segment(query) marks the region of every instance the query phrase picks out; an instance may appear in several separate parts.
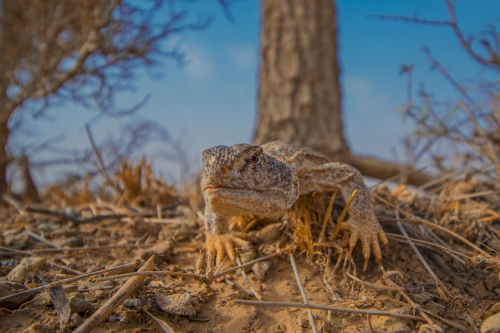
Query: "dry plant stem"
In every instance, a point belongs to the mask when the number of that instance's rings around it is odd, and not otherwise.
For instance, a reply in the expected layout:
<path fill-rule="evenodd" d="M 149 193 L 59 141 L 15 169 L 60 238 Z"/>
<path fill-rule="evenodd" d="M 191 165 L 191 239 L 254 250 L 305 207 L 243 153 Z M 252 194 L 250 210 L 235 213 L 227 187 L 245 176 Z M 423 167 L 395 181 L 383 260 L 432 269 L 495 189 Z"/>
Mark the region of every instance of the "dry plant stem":
<path fill-rule="evenodd" d="M 298 270 L 293 254 L 290 251 L 289 256 L 291 265 L 296 278 L 297 283 L 303 299 L 304 303 L 304 304 L 309 305 L 308 299 L 302 284 Z M 312 329 L 314 333 L 318 332 L 316 327 L 315 325 L 315 321 L 313 316 L 312 311 L 309 307 L 307 310 L 309 318 L 309 322 Z"/>
<path fill-rule="evenodd" d="M 64 271 L 74 275 L 79 275 L 84 274 L 83 272 L 71 269 L 64 266 L 60 265 L 47 261 L 46 264 L 54 268 L 61 269 L 59 270 Z"/>
<path fill-rule="evenodd" d="M 326 261 L 324 273 L 322 277 L 322 281 L 327 289 L 327 294 L 329 295 L 330 299 L 335 301 L 339 301 L 340 298 L 335 292 L 328 281 L 327 278 L 329 276 L 328 271 L 329 273 L 330 262 L 332 253 L 332 249 L 331 248 L 327 248 L 327 261 Z"/>
<path fill-rule="evenodd" d="M 420 186 L 415 189 L 415 192 L 419 192 L 427 188 L 432 187 L 449 179 L 455 176 L 455 173 L 450 173 L 443 176 L 432 180 L 427 183 Z"/>
<path fill-rule="evenodd" d="M 423 312 L 432 316 L 438 319 L 447 324 L 456 328 L 464 331 L 468 331 L 469 330 L 465 327 L 461 325 L 455 323 L 437 314 L 425 309 L 422 309 Z"/>
<path fill-rule="evenodd" d="M 33 253 L 26 251 L 12 249 L 4 247 L 0 247 L 0 250 L 3 250 L 19 254 L 23 254 L 32 256 L 33 254 Z M 2 254 L 3 256 L 3 253 Z"/>
<path fill-rule="evenodd" d="M 464 254 L 457 251 L 452 250 L 440 245 L 425 241 L 409 237 L 402 236 L 397 234 L 387 233 L 386 232 L 386 236 L 402 243 L 408 243 L 408 239 L 419 245 L 424 247 L 429 248 L 439 249 L 454 257 L 457 261 L 463 264 L 467 263 L 462 259 L 457 256 L 461 256 L 469 259 L 470 257 L 469 256 Z"/>
<path fill-rule="evenodd" d="M 448 250 L 452 250 L 450 245 L 443 240 L 442 238 L 437 235 L 436 235 L 434 231 L 424 227 L 423 225 L 419 225 L 418 227 L 421 233 L 421 234 L 425 234 L 429 236 L 431 240 L 436 242 L 440 244 L 440 246 L 441 246 L 448 249 Z"/>
<path fill-rule="evenodd" d="M 41 242 L 46 244 L 51 247 L 58 249 L 61 249 L 61 247 L 51 242 L 40 236 L 25 228 L 24 231 L 27 234 L 31 237 Z"/>
<path fill-rule="evenodd" d="M 327 289 L 329 295 L 331 300 L 339 300 L 339 298 L 338 296 L 333 289 L 327 280 L 325 275 L 324 273 L 322 280 L 322 281 Z M 326 272 L 328 270 L 325 270 L 325 274 Z"/>
<path fill-rule="evenodd" d="M 146 277 L 147 276 L 136 276 L 129 279 L 110 299 L 79 327 L 73 333 L 84 333 L 91 332 L 95 327 L 109 316 L 114 310 L 117 307 L 137 288 Z M 156 256 L 152 255 L 138 271 L 148 271 L 154 269 Z"/>
<path fill-rule="evenodd" d="M 396 181 L 408 176 L 419 173 L 423 172 L 426 168 L 424 167 L 419 169 L 413 170 L 409 170 L 405 171 L 393 176 L 382 180 L 374 185 L 368 187 L 370 190 L 375 188 L 381 185 L 390 181 Z"/>
<path fill-rule="evenodd" d="M 68 248 L 46 249 L 40 249 L 30 250 L 30 252 L 25 252 L 28 253 L 37 253 L 56 252 L 77 251 L 85 251 L 106 250 L 110 249 L 127 248 L 135 248 L 133 249 L 142 248 L 146 248 L 154 246 L 152 245 L 141 246 L 133 245 L 117 245 L 113 246 L 108 246 L 86 247 L 76 247 Z M 0 249 L 4 249 L 2 248 L 0 247 Z"/>
<path fill-rule="evenodd" d="M 491 191 L 485 191 L 467 194 L 465 194 L 457 196 L 452 196 L 451 199 L 454 200 L 461 200 L 474 198 L 492 194 L 498 194 L 500 191 L 495 191 L 489 190 Z"/>
<path fill-rule="evenodd" d="M 258 223 L 259 220 L 257 219 L 253 219 L 253 220 L 249 222 L 247 226 L 245 228 L 243 232 L 245 233 L 249 231 L 256 223 Z"/>
<path fill-rule="evenodd" d="M 98 171 L 106 182 L 108 184 L 113 187 L 113 188 L 119 192 L 121 192 L 117 185 L 112 181 L 108 173 L 107 172 L 101 155 L 95 144 L 90 128 L 88 124 L 86 124 L 85 127 L 90 144 L 93 152 L 96 157 L 98 163 L 97 167 Z"/>
<path fill-rule="evenodd" d="M 450 230 L 439 225 L 435 223 L 422 219 L 411 214 L 401 209 L 395 205 L 384 199 L 376 194 L 372 193 L 373 197 L 382 202 L 388 205 L 404 215 L 407 219 L 401 221 L 404 221 L 414 223 L 427 225 L 433 228 L 435 228 L 445 232 L 460 240 L 474 249 L 487 257 L 491 257 L 492 256 L 480 248 L 463 237 Z"/>
<path fill-rule="evenodd" d="M 428 272 L 435 281 L 438 292 L 442 288 L 443 292 L 440 292 L 447 303 L 449 300 L 449 298 L 454 298 L 451 294 L 447 289 L 439 278 L 438 278 L 415 245 L 409 238 L 409 237 L 400 220 L 397 223 L 398 227 L 403 235 L 408 238 L 407 240 L 409 244 L 424 266 Z M 396 218 L 400 219 L 399 218 L 399 213 L 400 212 L 396 211 Z"/>
<path fill-rule="evenodd" d="M 500 219 L 500 215 L 498 213 L 497 215 L 485 217 L 483 218 L 482 219 L 483 222 L 487 222 L 495 220 Z"/>
<path fill-rule="evenodd" d="M 255 289 L 250 281 L 247 276 L 244 270 L 242 268 L 240 271 L 243 278 L 245 282 L 248 286 L 256 298 L 260 301 L 263 299 L 261 294 Z M 239 266 L 242 266 L 242 263 L 240 258 L 239 255 L 236 258 L 236 260 Z"/>
<path fill-rule="evenodd" d="M 157 217 L 158 219 L 162 219 L 163 218 L 161 205 L 159 202 L 157 205 Z"/>
<path fill-rule="evenodd" d="M 246 263 L 242 265 L 239 265 L 235 267 L 230 268 L 225 270 L 220 273 L 214 275 L 212 278 L 215 279 L 226 274 L 244 267 L 250 266 L 258 262 L 270 259 L 271 258 L 281 255 L 283 253 L 275 253 L 270 255 L 256 259 L 252 261 Z"/>
<path fill-rule="evenodd" d="M 386 316 L 398 318 L 414 320 L 425 321 L 422 317 L 410 315 L 398 314 L 385 311 L 374 310 L 370 310 L 352 309 L 336 307 L 320 305 L 298 303 L 284 302 L 274 302 L 264 301 L 260 302 L 256 301 L 239 300 L 235 300 L 235 303 L 240 304 L 259 306 L 267 306 L 290 307 L 324 310 L 337 312 L 350 313 L 354 313 Z"/>
<path fill-rule="evenodd" d="M 338 191 L 337 188 L 332 194 L 325 215 L 321 231 L 318 239 L 318 243 L 320 243 L 324 242 L 327 223 L 331 214 L 336 195 Z M 317 250 L 321 252 L 321 247 Z"/>
<path fill-rule="evenodd" d="M 402 297 L 406 299 L 406 300 L 411 306 L 414 310 L 416 309 L 425 320 L 429 324 L 434 324 L 434 323 L 426 314 L 421 307 L 414 303 L 408 295 L 403 291 L 398 291 L 398 292 Z M 387 272 L 385 275 L 384 273 L 385 281 L 389 286 L 398 286 L 387 276 Z"/>
<path fill-rule="evenodd" d="M 342 213 L 338 219 L 338 222 L 334 232 L 333 237 L 332 239 L 336 239 L 341 229 L 341 226 L 344 220 L 349 208 L 357 193 L 357 189 L 355 189 L 352 193 L 350 198 L 346 204 Z"/>
<path fill-rule="evenodd" d="M 346 271 L 346 275 L 355 281 L 370 288 L 380 290 L 402 291 L 406 290 L 404 289 L 406 288 L 400 287 L 396 287 L 379 285 L 370 283 L 362 280 L 358 278 Z"/>
<path fill-rule="evenodd" d="M 48 209 L 38 208 L 27 206 L 20 211 L 32 213 L 43 214 L 43 215 L 54 216 L 66 220 L 79 224 L 84 223 L 96 222 L 101 221 L 107 219 L 119 219 L 138 215 L 136 214 L 125 215 L 123 214 L 116 214 L 98 215 L 87 218 L 81 219 L 73 217 L 61 212 L 53 211 Z M 148 214 L 145 216 L 149 216 L 152 214 Z M 143 216 L 145 214 L 138 214 Z"/>
<path fill-rule="evenodd" d="M 166 224 L 180 224 L 183 223 L 178 220 L 179 219 L 171 218 L 173 219 L 167 218 L 144 218 L 143 221 L 147 223 L 151 223 Z"/>
<path fill-rule="evenodd" d="M 65 284 L 71 283 L 82 279 L 88 277 L 121 269 L 126 268 L 137 267 L 132 262 L 131 264 L 127 264 L 114 267 L 109 269 L 101 270 L 89 273 L 58 281 L 42 286 L 10 295 L 0 298 L 0 303 L 13 298 L 23 295 L 34 293 L 40 291 L 42 291 L 48 287 L 52 287 Z"/>
<path fill-rule="evenodd" d="M 379 298 L 376 298 L 365 300 L 352 301 L 344 302 L 333 302 L 333 305 L 338 306 L 348 306 L 356 304 L 366 304 L 371 302 L 380 301 L 385 301 L 390 299 L 390 297 L 383 297 Z"/>
<path fill-rule="evenodd" d="M 47 265 L 70 273 L 72 274 L 79 275 L 83 274 L 83 273 L 54 263 L 47 261 Z M 37 256 L 37 254 L 30 252 L 11 249 L 10 248 L 0 247 L 0 250 L 4 250 L 17 254 L 22 254 L 32 256 Z M 4 253 L 0 253 L 0 255 L 5 255 Z M 52 249 L 55 250 L 62 250 L 60 249 Z"/>
<path fill-rule="evenodd" d="M 179 276 L 191 278 L 198 280 L 205 280 L 200 276 L 196 274 L 190 273 L 175 272 L 165 271 L 137 271 L 137 272 L 121 274 L 117 275 L 103 277 L 101 278 L 96 278 L 95 281 L 99 282 L 129 277 L 138 276 L 148 276 L 152 275 L 165 276 Z"/>
<path fill-rule="evenodd" d="M 342 262 L 344 257 L 346 257 L 344 253 L 343 255 L 343 252 L 340 252 L 338 257 L 336 265 L 333 268 L 328 279 L 329 280 L 334 276 L 337 270 Z"/>
<path fill-rule="evenodd" d="M 457 324 L 430 311 L 419 307 L 418 310 L 421 311 L 421 314 L 424 315 L 428 314 L 433 316 L 438 319 L 451 326 L 464 331 L 467 331 L 467 328 L 461 325 Z M 399 305 L 407 306 L 408 304 L 396 299 L 392 297 L 388 297 L 388 300 L 394 303 L 401 304 Z M 430 325 L 433 322 L 429 322 Z"/>
<path fill-rule="evenodd" d="M 367 321 L 369 330 L 371 330 L 368 332 L 375 333 L 380 333 L 376 331 L 373 327 L 371 322 L 371 318 L 370 315 L 365 316 L 367 317 Z"/>

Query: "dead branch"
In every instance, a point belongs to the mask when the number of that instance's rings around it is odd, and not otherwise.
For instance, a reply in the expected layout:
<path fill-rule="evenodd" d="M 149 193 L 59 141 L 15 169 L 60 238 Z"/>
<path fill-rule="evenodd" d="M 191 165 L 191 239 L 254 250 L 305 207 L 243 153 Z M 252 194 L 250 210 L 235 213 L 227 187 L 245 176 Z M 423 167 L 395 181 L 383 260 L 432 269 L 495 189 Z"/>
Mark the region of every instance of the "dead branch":
<path fill-rule="evenodd" d="M 304 304 L 308 306 L 309 302 L 300 278 L 300 275 L 294 258 L 293 253 L 290 252 L 289 255 L 290 262 L 296 279 L 297 284 L 303 299 Z M 309 318 L 309 322 L 312 329 L 314 333 L 318 333 L 315 322 L 314 317 L 310 308 L 307 308 L 307 310 Z"/>
<path fill-rule="evenodd" d="M 80 326 L 73 332 L 78 333 L 82 333 L 91 332 L 95 326 L 96 326 L 110 315 L 116 307 L 118 307 L 141 283 L 147 276 L 134 276 L 127 281 L 110 299 Z M 138 271 L 148 271 L 154 269 L 156 256 L 152 255 L 144 264 Z"/>
<path fill-rule="evenodd" d="M 420 18 L 416 15 L 412 17 L 397 15 L 369 15 L 372 17 L 384 20 L 393 20 L 419 24 L 429 25 L 446 26 L 451 28 L 462 47 L 472 59 L 476 61 L 481 65 L 500 70 L 500 52 L 497 50 L 493 50 L 489 41 L 485 39 L 480 40 L 482 45 L 491 57 L 488 59 L 482 56 L 473 49 L 472 42 L 474 41 L 474 37 L 470 37 L 466 38 L 460 29 L 459 24 L 456 18 L 454 4 L 452 0 L 445 0 L 448 12 L 449 18 L 448 20 L 436 20 Z M 498 45 L 498 41 L 500 40 L 500 36 L 496 30 L 492 29 L 490 33 L 491 38 L 493 39 L 494 45 Z"/>
<path fill-rule="evenodd" d="M 233 301 L 238 304 L 258 306 L 265 306 L 288 307 L 292 307 L 310 309 L 327 310 L 337 312 L 366 314 L 386 316 L 405 319 L 424 321 L 423 317 L 409 315 L 399 314 L 386 311 L 374 310 L 366 310 L 356 309 L 340 308 L 336 307 L 319 305 L 298 303 L 282 302 L 256 301 L 238 300 Z"/>
<path fill-rule="evenodd" d="M 42 291 L 49 287 L 57 286 L 74 282 L 80 280 L 84 278 L 101 274 L 125 268 L 134 267 L 138 266 L 139 261 L 132 264 L 128 264 L 114 267 L 109 269 L 101 270 L 85 274 L 70 278 L 53 282 L 52 283 L 35 288 L 6 296 L 0 298 L 0 303 L 23 295 L 28 295 Z"/>

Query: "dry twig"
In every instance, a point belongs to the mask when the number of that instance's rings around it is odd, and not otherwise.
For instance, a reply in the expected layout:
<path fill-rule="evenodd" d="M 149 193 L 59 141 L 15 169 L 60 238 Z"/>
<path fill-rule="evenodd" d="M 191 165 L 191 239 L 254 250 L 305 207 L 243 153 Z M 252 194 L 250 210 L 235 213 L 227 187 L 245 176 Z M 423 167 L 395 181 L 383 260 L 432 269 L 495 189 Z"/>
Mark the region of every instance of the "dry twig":
<path fill-rule="evenodd" d="M 405 292 L 401 290 L 397 292 L 408 301 L 407 302 L 411 305 L 415 313 L 415 309 L 419 311 L 419 312 L 422 316 L 429 324 L 433 324 L 433 321 L 428 317 L 424 311 L 422 311 L 421 307 L 416 305 L 411 299 Z M 397 272 L 392 272 L 388 271 L 390 272 L 385 272 L 383 276 L 384 281 L 390 286 L 396 287 L 397 285 L 390 278 L 390 276 L 395 275 L 401 275 L 401 273 L 396 271 Z"/>
<path fill-rule="evenodd" d="M 379 285 L 370 283 L 362 280 L 356 277 L 348 272 L 345 272 L 346 275 L 355 281 L 370 288 L 380 290 L 400 291 L 404 291 L 406 289 L 402 287 L 396 287 Z"/>
<path fill-rule="evenodd" d="M 110 299 L 80 326 L 73 333 L 84 333 L 91 332 L 96 326 L 110 315 L 116 307 L 120 305 L 140 284 L 147 276 L 135 276 L 128 280 Z M 154 269 L 156 256 L 152 255 L 144 264 L 139 271 L 147 271 Z"/>
<path fill-rule="evenodd" d="M 396 210 L 402 214 L 407 218 L 401 221 L 427 225 L 433 228 L 435 228 L 445 232 L 460 240 L 474 249 L 487 257 L 491 257 L 491 255 L 463 237 L 454 232 L 435 223 L 430 222 L 420 218 L 410 213 L 406 212 L 390 202 L 386 200 L 374 193 L 371 194 L 378 200 L 388 205 Z M 400 221 L 398 220 L 392 220 L 395 221 Z"/>
<path fill-rule="evenodd" d="M 311 309 L 325 310 L 329 311 L 347 313 L 354 313 L 376 315 L 387 316 L 397 318 L 415 320 L 424 321 L 424 318 L 418 316 L 408 315 L 393 313 L 387 311 L 373 310 L 349 309 L 336 307 L 319 305 L 298 303 L 286 302 L 253 301 L 241 300 L 235 300 L 235 303 L 240 304 L 258 306 L 268 306 L 287 307 L 291 307 Z"/>
<path fill-rule="evenodd" d="M 88 277 L 126 268 L 137 267 L 140 262 L 138 259 L 135 263 L 122 265 L 107 269 L 84 274 L 70 278 L 53 282 L 52 283 L 35 288 L 10 295 L 6 296 L 0 298 L 0 303 L 23 295 L 27 295 L 41 291 L 45 290 L 46 288 L 51 287 L 57 286 L 74 282 L 82 279 Z"/>
<path fill-rule="evenodd" d="M 263 299 L 261 294 L 255 289 L 250 281 L 247 276 L 244 270 L 242 268 L 240 271 L 243 278 L 245 282 L 251 290 L 255 297 L 260 301 Z M 243 266 L 242 265 L 241 259 L 237 255 L 236 260 L 239 266 Z"/>
<path fill-rule="evenodd" d="M 339 218 L 338 217 L 338 222 L 334 232 L 333 237 L 332 239 L 336 239 L 341 229 L 341 226 L 344 220 L 349 208 L 357 193 L 357 189 L 355 189 L 352 193 L 350 198 L 346 204 Z"/>
<path fill-rule="evenodd" d="M 289 256 L 291 265 L 296 278 L 297 283 L 303 299 L 304 303 L 304 304 L 308 305 L 309 304 L 308 299 L 302 284 L 298 270 L 293 254 L 290 251 Z M 315 323 L 314 317 L 310 308 L 307 309 L 307 310 L 309 318 L 309 322 L 312 329 L 314 333 L 318 333 Z"/>
<path fill-rule="evenodd" d="M 424 258 L 413 242 L 410 240 L 408 235 L 401 222 L 402 221 L 398 221 L 397 223 L 400 230 L 403 235 L 408 238 L 408 242 L 411 247 L 428 272 L 434 280 L 436 284 L 436 287 L 440 295 L 448 302 L 452 296 L 443 283 L 436 275 Z M 396 218 L 399 219 L 399 213 L 400 212 L 396 211 Z"/>

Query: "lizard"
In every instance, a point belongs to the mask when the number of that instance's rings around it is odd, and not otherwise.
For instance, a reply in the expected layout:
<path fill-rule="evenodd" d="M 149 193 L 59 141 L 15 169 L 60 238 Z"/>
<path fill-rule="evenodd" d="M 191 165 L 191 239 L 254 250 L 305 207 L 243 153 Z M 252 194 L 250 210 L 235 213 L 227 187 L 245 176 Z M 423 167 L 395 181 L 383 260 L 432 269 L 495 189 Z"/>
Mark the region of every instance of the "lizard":
<path fill-rule="evenodd" d="M 230 233 L 228 222 L 231 217 L 242 215 L 255 215 L 265 217 L 275 217 L 286 212 L 300 196 L 315 192 L 331 191 L 339 188 L 346 203 L 354 190 L 358 191 L 348 211 L 350 217 L 340 228 L 350 232 L 349 245 L 349 256 L 360 239 L 366 268 L 371 254 L 370 247 L 381 268 L 382 255 L 379 240 L 388 249 L 388 240 L 374 212 L 369 189 L 365 186 L 362 174 L 355 168 L 347 164 L 332 162 L 324 155 L 312 149 L 298 146 L 279 140 L 264 144 L 261 146 L 243 143 L 230 146 L 216 146 L 202 151 L 202 169 L 201 188 L 205 203 L 206 256 L 208 271 L 213 270 L 213 264 L 219 266 L 227 254 L 234 263 L 236 256 L 235 247 L 242 247 L 247 241 Z"/>

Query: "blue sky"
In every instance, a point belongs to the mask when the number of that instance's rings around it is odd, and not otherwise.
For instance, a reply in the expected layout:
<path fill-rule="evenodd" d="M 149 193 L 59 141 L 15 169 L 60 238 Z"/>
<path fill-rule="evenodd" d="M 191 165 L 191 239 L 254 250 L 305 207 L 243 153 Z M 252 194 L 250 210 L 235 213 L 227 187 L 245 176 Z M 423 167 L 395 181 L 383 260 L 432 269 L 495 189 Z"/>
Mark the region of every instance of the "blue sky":
<path fill-rule="evenodd" d="M 196 1 L 190 8 L 191 16 L 212 17 L 212 24 L 203 31 L 189 31 L 173 36 L 171 40 L 185 52 L 187 61 L 183 67 L 167 59 L 160 69 L 161 78 L 155 80 L 141 73 L 135 83 L 137 90 L 119 96 L 120 105 L 132 105 L 149 93 L 151 98 L 144 108 L 131 118 L 117 120 L 103 117 L 93 125 L 95 138 L 100 141 L 110 135 L 117 135 L 124 124 L 141 119 L 153 120 L 166 127 L 175 138 L 181 139 L 187 151 L 194 172 L 200 165 L 199 156 L 203 149 L 220 144 L 228 145 L 250 141 L 255 127 L 259 48 L 260 2 L 255 0 L 236 1 L 230 8 L 234 21 L 228 21 L 216 0 Z M 417 14 L 421 18 L 448 19 L 445 1 L 433 0 L 382 0 L 339 0 L 337 4 L 339 32 L 339 53 L 344 115 L 347 139 L 353 152 L 388 159 L 405 159 L 401 141 L 412 129 L 412 125 L 402 119 L 396 110 L 406 102 L 406 77 L 398 74 L 402 64 L 415 64 L 414 87 L 422 83 L 440 99 L 454 98 L 454 92 L 438 73 L 431 71 L 422 47 L 427 45 L 436 57 L 458 79 L 465 83 L 479 79 L 485 74 L 461 49 L 450 28 L 427 26 L 394 21 L 383 21 L 367 16 L 375 14 L 386 14 L 410 16 Z M 83 125 L 94 117 L 96 113 L 68 104 L 50 109 L 45 119 L 26 123 L 32 135 L 17 135 L 18 142 L 38 142 L 60 135 L 65 137 L 58 147 L 79 148 L 89 146 Z M 486 0 L 463 0 L 456 3 L 457 20 L 465 33 L 477 33 L 489 23 L 499 24 L 500 1 Z M 179 177 L 178 166 L 159 157 L 165 145 L 153 144 L 144 151 L 154 162 L 156 171 L 173 180 Z M 42 185 L 57 176 L 51 170 L 35 175 Z"/>

